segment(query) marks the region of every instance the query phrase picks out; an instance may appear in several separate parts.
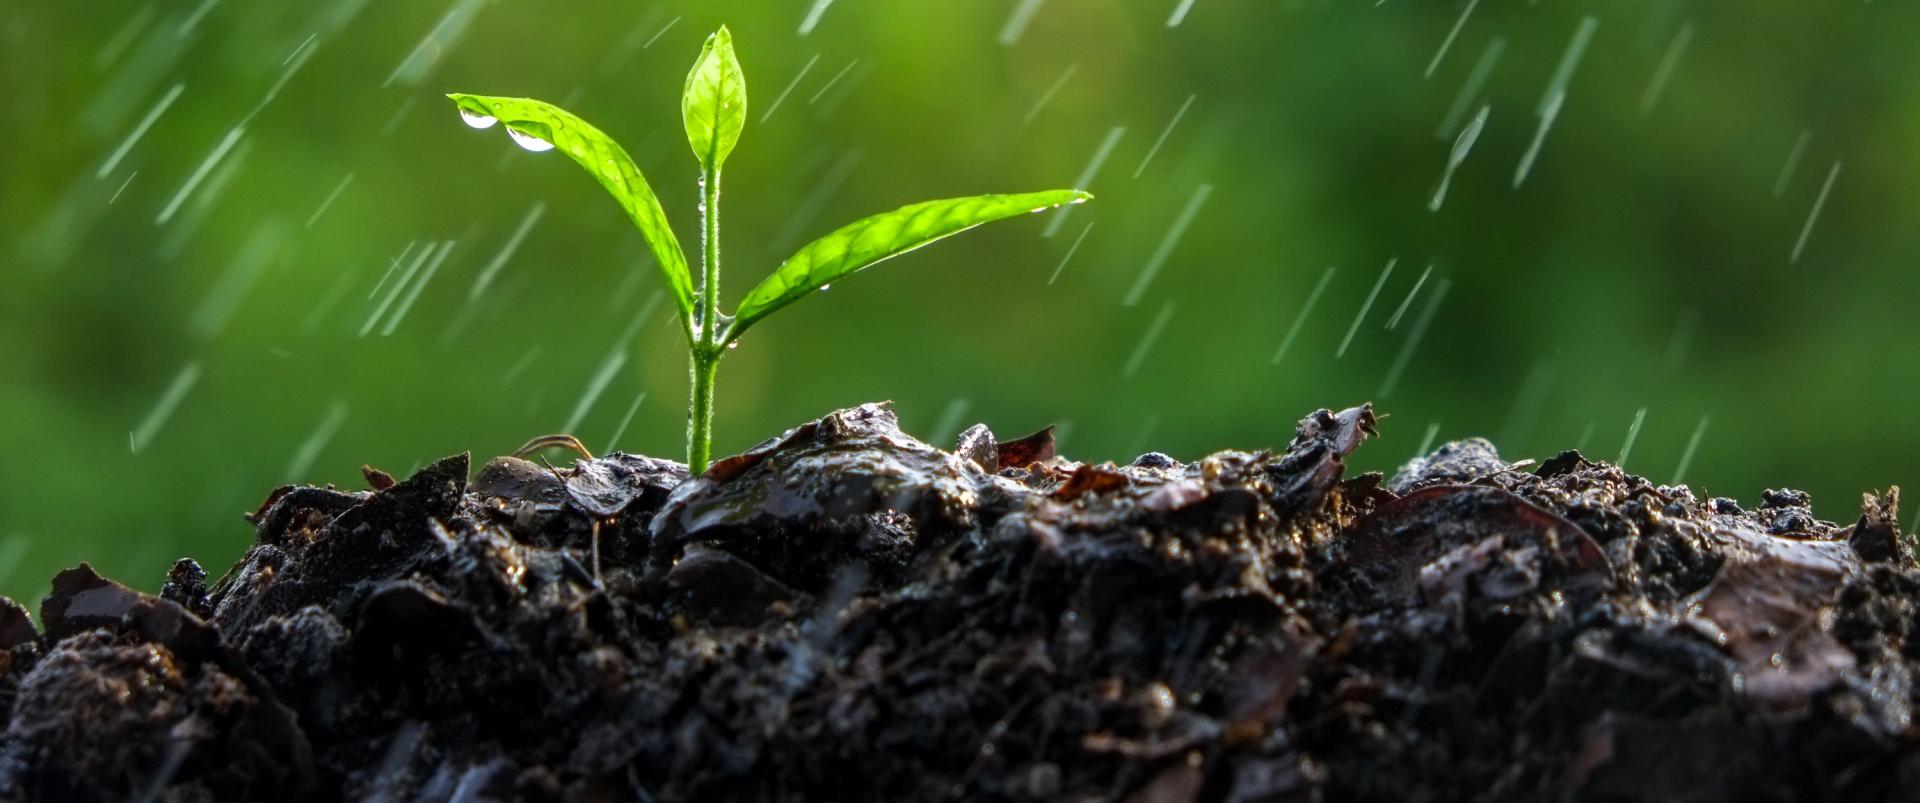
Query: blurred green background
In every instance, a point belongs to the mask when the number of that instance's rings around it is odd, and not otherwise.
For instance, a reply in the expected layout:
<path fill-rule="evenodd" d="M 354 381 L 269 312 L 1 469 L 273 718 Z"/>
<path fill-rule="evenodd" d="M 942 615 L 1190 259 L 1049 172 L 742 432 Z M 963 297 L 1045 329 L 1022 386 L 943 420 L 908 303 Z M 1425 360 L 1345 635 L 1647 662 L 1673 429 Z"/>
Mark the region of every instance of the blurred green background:
<path fill-rule="evenodd" d="M 218 575 L 251 541 L 241 514 L 287 480 L 358 487 L 362 462 L 397 473 L 462 449 L 484 458 L 570 425 L 590 446 L 681 457 L 687 366 L 641 239 L 593 181 L 561 156 L 521 153 L 502 134 L 465 128 L 442 92 L 526 95 L 562 103 L 623 141 L 649 176 L 688 248 L 696 250 L 694 162 L 683 141 L 677 94 L 703 36 L 723 22 L 733 27 L 750 83 L 750 123 L 725 177 L 724 228 L 728 306 L 794 247 L 855 217 L 926 198 L 1076 185 L 1100 197 L 1075 210 L 985 227 L 849 279 L 761 324 L 721 368 L 716 450 L 727 454 L 833 408 L 891 398 L 910 431 L 941 442 L 976 420 L 1010 436 L 1059 421 L 1069 457 L 1120 461 L 1148 448 L 1190 459 L 1219 448 L 1282 446 L 1304 412 L 1373 400 L 1390 416 L 1358 465 L 1390 470 L 1436 436 L 1490 435 L 1512 459 L 1578 446 L 1612 460 L 1645 410 L 1627 467 L 1667 482 L 1698 435 L 1686 482 L 1751 502 L 1767 486 L 1812 490 L 1826 519 L 1854 517 L 1860 491 L 1914 480 L 1920 357 L 1910 333 L 1920 289 L 1920 13 L 1908 3 L 1473 2 L 1292 2 L 1027 0 L 963 2 L 254 2 L 8 3 L 0 9 L 0 594 L 37 600 L 51 571 L 81 561 L 151 589 L 174 556 L 192 554 Z M 1437 212 L 1428 207 L 1460 127 L 1485 105 L 1490 115 Z M 1335 354 L 1376 284 L 1381 288 L 1342 357 Z"/>

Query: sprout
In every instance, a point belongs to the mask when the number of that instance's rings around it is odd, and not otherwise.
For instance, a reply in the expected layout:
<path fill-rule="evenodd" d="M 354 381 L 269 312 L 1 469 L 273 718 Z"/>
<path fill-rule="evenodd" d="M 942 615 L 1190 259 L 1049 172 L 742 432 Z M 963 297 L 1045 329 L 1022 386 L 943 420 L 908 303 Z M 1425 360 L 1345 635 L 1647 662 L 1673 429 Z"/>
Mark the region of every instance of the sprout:
<path fill-rule="evenodd" d="M 704 473 L 711 460 L 712 408 L 718 363 L 744 332 L 775 311 L 839 279 L 890 258 L 986 222 L 1084 201 L 1092 196 L 1076 189 L 1004 195 L 985 195 L 924 202 L 858 220 L 804 246 L 747 293 L 731 316 L 719 313 L 719 205 L 722 165 L 738 143 L 746 117 L 746 83 L 726 27 L 709 36 L 687 79 L 681 104 L 688 142 L 700 166 L 702 244 L 701 281 L 696 292 L 693 273 L 653 191 L 627 152 L 612 138 L 571 113 L 539 100 L 458 94 L 449 94 L 468 125 L 483 129 L 498 121 L 518 145 L 532 151 L 558 150 L 592 174 L 628 214 L 648 243 L 678 311 L 691 359 L 691 387 L 686 459 L 693 474 Z"/>

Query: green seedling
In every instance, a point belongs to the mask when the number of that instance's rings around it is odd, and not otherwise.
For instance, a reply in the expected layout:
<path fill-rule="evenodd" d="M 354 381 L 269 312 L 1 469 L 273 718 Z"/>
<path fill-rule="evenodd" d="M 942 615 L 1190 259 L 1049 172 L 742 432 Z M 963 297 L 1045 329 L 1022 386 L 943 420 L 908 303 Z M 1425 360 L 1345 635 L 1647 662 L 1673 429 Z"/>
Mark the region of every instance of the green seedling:
<path fill-rule="evenodd" d="M 711 457 L 713 397 L 719 361 L 747 330 L 774 312 L 849 274 L 983 223 L 1084 201 L 1092 196 L 1076 189 L 927 201 L 858 220 L 804 246 L 748 292 L 731 316 L 718 312 L 720 279 L 719 210 L 722 166 L 738 142 L 746 119 L 746 83 L 726 27 L 709 36 L 686 81 L 682 102 L 683 126 L 700 167 L 702 280 L 696 293 L 692 272 L 655 193 L 625 150 L 602 131 L 563 109 L 538 100 L 450 93 L 467 125 L 485 129 L 499 122 L 516 143 L 532 152 L 560 150 L 593 175 L 626 211 L 648 244 L 679 313 L 690 356 L 691 389 L 687 443 L 687 463 L 695 476 L 705 472 Z"/>

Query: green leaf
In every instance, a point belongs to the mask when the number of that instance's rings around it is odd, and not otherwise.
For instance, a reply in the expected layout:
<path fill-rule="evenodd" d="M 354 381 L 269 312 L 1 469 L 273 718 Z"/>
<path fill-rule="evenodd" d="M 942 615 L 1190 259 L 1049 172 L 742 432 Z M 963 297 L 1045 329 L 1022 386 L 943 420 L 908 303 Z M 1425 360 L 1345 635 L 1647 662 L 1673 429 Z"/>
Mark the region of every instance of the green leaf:
<path fill-rule="evenodd" d="M 617 142 L 580 118 L 560 108 L 538 100 L 456 94 L 449 94 L 470 126 L 486 128 L 496 119 L 515 135 L 515 140 L 530 150 L 547 150 L 539 145 L 550 145 L 569 156 L 595 177 L 626 211 L 649 245 L 681 315 L 684 329 L 691 333 L 694 299 L 691 273 L 678 240 L 672 232 L 659 201 L 634 162 Z"/>
<path fill-rule="evenodd" d="M 682 103 L 684 124 L 690 145 L 704 168 L 717 172 L 737 143 L 745 122 L 747 102 L 745 80 L 733 47 L 730 31 L 723 26 L 708 38 L 687 78 Z"/>
<path fill-rule="evenodd" d="M 859 220 L 803 247 L 748 293 L 741 303 L 726 339 L 732 340 L 758 320 L 825 285 L 884 260 L 987 222 L 1088 200 L 1093 196 L 1079 190 L 1057 190 L 1022 194 L 979 196 L 923 202 Z"/>

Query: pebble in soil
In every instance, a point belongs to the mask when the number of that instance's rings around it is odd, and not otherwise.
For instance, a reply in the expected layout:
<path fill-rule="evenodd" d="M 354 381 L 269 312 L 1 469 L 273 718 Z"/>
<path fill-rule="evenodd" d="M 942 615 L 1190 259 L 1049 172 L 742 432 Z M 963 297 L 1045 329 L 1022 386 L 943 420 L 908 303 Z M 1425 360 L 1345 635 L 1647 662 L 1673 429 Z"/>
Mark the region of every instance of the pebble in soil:
<path fill-rule="evenodd" d="M 1897 522 L 1897 494 L 1872 495 L 1846 527 L 1815 518 L 1805 493 L 1769 490 L 1754 508 L 1641 479 L 1569 451 L 1537 465 L 1504 462 L 1485 441 L 1448 443 L 1394 476 L 1346 476 L 1345 457 L 1376 432 L 1370 408 L 1313 412 L 1282 452 L 1221 452 L 1187 464 L 1154 452 L 1125 465 L 1077 463 L 1057 455 L 1050 430 L 1004 442 L 974 426 L 949 453 L 904 435 L 885 405 L 863 405 L 804 424 L 689 480 L 682 464 L 619 453 L 555 469 L 508 457 L 473 469 L 462 454 L 399 481 L 369 469 L 369 491 L 281 487 L 251 515 L 258 542 L 214 585 L 193 561 L 178 562 L 156 598 L 75 567 L 55 578 L 36 629 L 21 606 L 0 604 L 0 701 L 9 713 L 0 758 L 0 798 L 35 800 L 1127 800 L 1131 801 L 1895 799 L 1920 787 L 1920 732 L 1912 719 L 1920 651 L 1920 570 Z"/>

